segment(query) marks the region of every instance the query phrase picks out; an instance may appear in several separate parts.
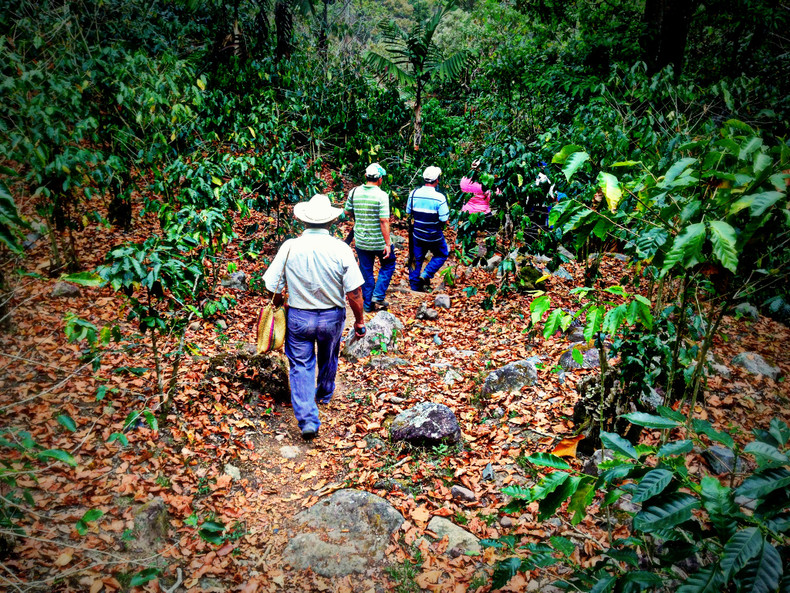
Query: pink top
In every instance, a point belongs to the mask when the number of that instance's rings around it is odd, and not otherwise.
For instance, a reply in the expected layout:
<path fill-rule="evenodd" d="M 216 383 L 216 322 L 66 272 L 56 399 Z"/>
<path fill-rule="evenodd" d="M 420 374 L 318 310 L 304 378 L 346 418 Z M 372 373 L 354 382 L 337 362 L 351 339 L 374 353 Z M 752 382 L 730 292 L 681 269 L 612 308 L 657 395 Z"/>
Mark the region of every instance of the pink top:
<path fill-rule="evenodd" d="M 491 191 L 484 192 L 481 183 L 472 181 L 469 177 L 462 177 L 460 184 L 461 191 L 465 193 L 472 193 L 473 195 L 462 208 L 461 212 L 477 213 L 475 212 L 490 213 L 491 211 L 490 205 Z"/>

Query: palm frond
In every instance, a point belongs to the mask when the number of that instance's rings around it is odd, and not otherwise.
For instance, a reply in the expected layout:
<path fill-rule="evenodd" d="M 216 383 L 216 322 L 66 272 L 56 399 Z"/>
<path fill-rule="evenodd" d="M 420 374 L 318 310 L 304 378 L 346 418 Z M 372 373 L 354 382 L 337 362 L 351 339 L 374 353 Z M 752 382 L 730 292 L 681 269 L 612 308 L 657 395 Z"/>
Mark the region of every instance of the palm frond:
<path fill-rule="evenodd" d="M 461 51 L 448 58 L 443 61 L 434 64 L 431 68 L 432 73 L 436 73 L 441 80 L 451 79 L 456 77 L 461 74 L 463 70 L 466 66 L 469 59 L 469 54 L 465 51 Z"/>
<path fill-rule="evenodd" d="M 375 52 L 369 51 L 365 56 L 364 61 L 367 66 L 378 75 L 385 78 L 390 77 L 394 78 L 400 85 L 407 86 L 413 86 L 415 82 L 414 76 L 407 72 L 399 66 L 397 62 L 391 60 Z"/>

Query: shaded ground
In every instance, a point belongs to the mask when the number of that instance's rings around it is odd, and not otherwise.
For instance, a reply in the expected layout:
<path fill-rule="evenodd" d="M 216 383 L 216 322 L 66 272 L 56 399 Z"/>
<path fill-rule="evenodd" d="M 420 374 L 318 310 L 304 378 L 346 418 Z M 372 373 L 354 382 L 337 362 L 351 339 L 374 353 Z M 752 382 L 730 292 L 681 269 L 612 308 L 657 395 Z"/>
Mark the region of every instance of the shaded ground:
<path fill-rule="evenodd" d="M 455 268 L 455 286 L 444 289 L 454 304 L 434 321 L 414 320 L 419 303 L 433 304 L 433 296 L 408 292 L 402 250 L 390 295 L 391 311 L 407 325 L 396 352 L 409 364 L 385 369 L 341 361 L 336 399 L 322 414 L 321 436 L 311 444 L 303 443 L 289 406 L 274 401 L 249 384 L 221 377 L 206 378 L 209 357 L 252 339 L 255 314 L 263 299 L 250 293 L 235 294 L 239 305 L 223 318 L 228 328 L 218 330 L 217 319 L 201 321 L 187 336 L 201 350 L 181 368 L 179 390 L 168 417 L 155 432 L 143 422 L 127 433 L 128 445 L 108 441 L 113 433 L 122 431 L 129 411 L 155 405 L 151 370 L 137 376 L 128 369 L 151 367 L 147 339 L 109 355 L 99 373 L 78 360 L 82 345 L 65 342 L 63 315 L 70 310 L 98 325 L 120 323 L 128 336 L 134 329 L 126 323 L 121 301 L 105 289 L 83 289 L 80 298 L 50 299 L 53 280 L 46 278 L 47 250 L 42 241 L 20 266 L 43 277 L 13 276 L 12 329 L 0 336 L 0 407 L 5 438 L 23 440 L 23 429 L 44 449 L 63 449 L 75 456 L 75 469 L 58 462 L 34 464 L 32 473 L 24 472 L 25 454 L 3 451 L 19 486 L 29 489 L 33 502 L 22 503 L 22 524 L 30 537 L 18 539 L 14 553 L 0 561 L 0 582 L 6 590 L 50 590 L 111 591 L 128 588 L 132 575 L 152 565 L 161 569 L 161 576 L 145 585 L 145 591 L 170 590 L 181 571 L 180 591 L 385 591 L 398 584 L 438 591 L 485 589 L 496 552 L 487 548 L 482 557 L 448 556 L 445 542 L 422 538 L 431 516 L 445 516 L 480 538 L 512 534 L 535 541 L 560 533 L 578 543 L 581 557 L 593 559 L 605 532 L 594 515 L 575 528 L 557 518 L 538 523 L 534 511 L 501 520 L 502 486 L 532 483 L 524 456 L 549 449 L 573 433 L 571 415 L 577 379 L 593 371 L 569 371 L 562 383 L 554 365 L 567 344 L 562 338 L 528 345 L 523 334 L 529 298 L 513 295 L 488 312 L 479 307 L 484 293 L 468 297 L 463 287 L 484 287 L 494 276 L 478 269 Z M 395 569 L 333 580 L 283 567 L 280 556 L 292 532 L 290 517 L 340 487 L 362 488 L 385 497 L 408 519 L 387 551 Z M 733 371 L 733 380 L 711 379 L 705 405 L 695 412 L 720 426 L 745 431 L 777 414 L 790 421 L 787 385 Z M 459 447 L 418 450 L 388 443 L 387 423 L 399 412 L 426 399 L 451 406 L 459 419 L 465 442 Z M 785 377 L 790 369 L 783 352 L 789 342 L 787 328 L 764 318 L 755 323 L 727 317 L 713 351 L 727 362 L 739 351 L 754 350 L 779 364 Z M 489 370 L 534 354 L 545 356 L 538 384 L 517 394 L 480 397 L 480 385 Z M 168 510 L 170 530 L 146 543 L 135 530 L 134 513 L 154 497 L 162 497 Z M 80 237 L 80 259 L 85 267 L 95 266 L 110 246 L 128 238 L 91 226 Z M 567 265 L 575 280 L 548 279 L 546 288 L 555 299 L 574 305 L 566 293 L 580 281 L 583 270 Z M 202 539 L 199 530 L 214 521 L 227 527 L 215 544 Z M 474 491 L 476 502 L 454 501 L 449 490 L 456 483 Z M 623 263 L 606 257 L 603 276 L 620 280 Z M 511 588 L 542 586 L 543 574 L 515 578 Z M 91 507 L 104 513 L 79 530 L 77 523 Z M 449 367 L 463 377 L 450 386 L 442 380 Z M 240 269 L 251 275 L 263 264 L 240 261 Z M 64 415 L 73 419 L 77 429 L 71 433 L 57 418 Z M 154 227 L 142 225 L 134 232 L 139 240 Z M 700 457 L 689 456 L 691 469 L 701 469 Z M 108 388 L 102 400 L 96 396 L 100 385 Z"/>

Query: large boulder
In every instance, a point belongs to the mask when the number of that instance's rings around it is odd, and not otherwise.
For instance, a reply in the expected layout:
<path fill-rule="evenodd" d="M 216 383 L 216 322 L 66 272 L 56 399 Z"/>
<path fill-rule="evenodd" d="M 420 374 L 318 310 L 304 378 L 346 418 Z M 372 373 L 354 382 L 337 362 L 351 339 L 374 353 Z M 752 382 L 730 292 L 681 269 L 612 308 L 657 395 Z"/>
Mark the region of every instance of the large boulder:
<path fill-rule="evenodd" d="M 743 352 L 732 358 L 732 364 L 743 368 L 748 372 L 752 374 L 763 375 L 775 380 L 780 376 L 780 367 L 769 364 L 760 354 L 753 352 Z"/>
<path fill-rule="evenodd" d="M 60 281 L 55 284 L 51 293 L 51 297 L 56 298 L 75 298 L 81 296 L 81 291 L 79 286 L 66 282 Z"/>
<path fill-rule="evenodd" d="M 366 324 L 367 334 L 361 338 L 351 337 L 347 341 L 341 355 L 353 362 L 369 356 L 374 352 L 389 353 L 397 350 L 399 333 L 403 330 L 404 326 L 395 316 L 387 311 L 380 311 Z"/>
<path fill-rule="evenodd" d="M 322 576 L 335 577 L 364 572 L 382 564 L 391 535 L 404 521 L 402 515 L 383 498 L 361 490 L 345 489 L 336 492 L 295 516 L 294 521 L 301 532 L 289 541 L 283 554 L 284 562 L 299 570 L 309 569 Z"/>
<path fill-rule="evenodd" d="M 580 348 L 582 357 L 582 364 L 580 365 L 573 357 L 572 350 L 580 344 L 576 344 L 566 351 L 561 355 L 558 363 L 563 370 L 573 370 L 581 368 L 585 369 L 596 368 L 600 366 L 600 358 L 598 348 L 587 348 L 585 351 Z M 586 346 L 584 343 L 580 346 Z"/>
<path fill-rule="evenodd" d="M 538 379 L 537 368 L 533 362 L 526 360 L 520 360 L 508 364 L 501 368 L 491 372 L 486 378 L 483 387 L 483 394 L 485 395 L 501 391 L 519 391 L 522 387 L 532 385 L 536 383 Z"/>
<path fill-rule="evenodd" d="M 461 429 L 456 417 L 452 410 L 445 405 L 429 402 L 421 402 L 397 415 L 390 427 L 390 436 L 393 441 L 406 441 L 413 445 L 420 445 L 433 446 L 444 443 L 449 445 L 461 441 Z"/>

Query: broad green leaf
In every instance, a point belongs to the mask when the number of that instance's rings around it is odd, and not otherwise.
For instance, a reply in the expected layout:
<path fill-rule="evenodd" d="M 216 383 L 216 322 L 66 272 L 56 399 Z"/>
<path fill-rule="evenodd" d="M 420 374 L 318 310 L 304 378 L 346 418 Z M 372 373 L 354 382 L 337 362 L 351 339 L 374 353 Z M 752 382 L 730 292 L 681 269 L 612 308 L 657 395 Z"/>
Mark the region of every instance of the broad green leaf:
<path fill-rule="evenodd" d="M 754 137 L 749 139 L 747 143 L 743 145 L 738 156 L 739 160 L 746 160 L 749 156 L 760 148 L 763 144 L 763 140 L 758 137 Z"/>
<path fill-rule="evenodd" d="M 153 431 L 158 431 L 158 421 L 155 415 L 151 411 L 147 410 L 143 412 L 143 416 L 150 429 Z"/>
<path fill-rule="evenodd" d="M 59 280 L 88 287 L 95 287 L 102 286 L 106 281 L 94 272 L 81 272 L 62 276 Z"/>
<path fill-rule="evenodd" d="M 575 347 L 571 349 L 571 357 L 580 367 L 584 367 L 584 360 L 583 355 L 579 348 Z"/>
<path fill-rule="evenodd" d="M 730 206 L 729 214 L 732 215 L 737 213 L 746 208 L 750 208 L 750 215 L 753 217 L 760 217 L 772 206 L 780 200 L 786 197 L 786 193 L 778 191 L 769 191 L 756 194 L 750 194 L 742 197 Z"/>
<path fill-rule="evenodd" d="M 638 459 L 638 453 L 632 444 L 627 440 L 618 434 L 602 431 L 601 434 L 601 440 L 605 446 L 623 455 L 632 459 Z"/>
<path fill-rule="evenodd" d="M 545 452 L 539 452 L 527 457 L 528 460 L 534 465 L 542 467 L 549 467 L 562 470 L 570 470 L 571 468 L 569 464 L 559 457 Z"/>
<path fill-rule="evenodd" d="M 613 167 L 618 167 L 633 166 L 641 164 L 641 161 L 637 161 L 630 160 L 626 161 L 622 161 L 616 162 L 611 165 Z"/>
<path fill-rule="evenodd" d="M 583 520 L 587 513 L 587 509 L 592 502 L 595 495 L 595 479 L 590 476 L 582 476 L 582 480 L 574 493 L 570 498 L 567 509 L 569 513 L 572 513 L 571 522 L 573 525 L 577 525 Z"/>
<path fill-rule="evenodd" d="M 623 287 L 618 285 L 614 285 L 604 289 L 604 291 L 616 295 L 625 297 L 627 294 Z"/>
<path fill-rule="evenodd" d="M 548 494 L 540 501 L 539 508 L 538 519 L 541 521 L 547 520 L 555 514 L 558 508 L 572 496 L 582 481 L 582 478 L 578 476 L 571 476 L 562 482 L 558 487 Z"/>
<path fill-rule="evenodd" d="M 122 433 L 118 432 L 114 432 L 109 437 L 106 442 L 111 443 L 117 441 L 123 446 L 128 446 L 129 442 L 127 437 Z"/>
<path fill-rule="evenodd" d="M 718 564 L 714 564 L 698 571 L 690 575 L 686 581 L 676 590 L 676 593 L 721 593 L 722 587 L 724 580 L 722 573 Z"/>
<path fill-rule="evenodd" d="M 550 300 L 549 296 L 544 294 L 532 300 L 529 306 L 531 314 L 531 320 L 533 324 L 537 324 L 540 320 L 545 312 L 550 308 Z"/>
<path fill-rule="evenodd" d="M 679 427 L 680 423 L 674 420 L 655 415 L 642 412 L 635 412 L 633 413 L 625 414 L 621 416 L 633 424 L 647 428 L 664 429 L 669 429 Z"/>
<path fill-rule="evenodd" d="M 77 427 L 75 421 L 69 416 L 65 414 L 60 414 L 62 415 L 57 416 L 57 421 L 69 431 L 71 432 L 75 432 Z"/>
<path fill-rule="evenodd" d="M 615 212 L 620 200 L 622 196 L 622 191 L 620 188 L 619 179 L 610 173 L 600 172 L 598 178 L 598 185 L 603 192 L 606 199 L 608 208 L 611 212 Z"/>
<path fill-rule="evenodd" d="M 754 499 L 762 498 L 774 491 L 780 488 L 786 488 L 790 483 L 790 471 L 783 468 L 776 469 L 772 468 L 750 476 L 736 489 L 736 495 Z"/>
<path fill-rule="evenodd" d="M 38 453 L 38 458 L 40 459 L 49 458 L 57 460 L 67 464 L 72 467 L 76 467 L 77 463 L 72 456 L 68 453 L 62 450 L 58 449 L 48 449 Z"/>
<path fill-rule="evenodd" d="M 576 545 L 570 540 L 564 537 L 560 536 L 550 536 L 550 540 L 552 547 L 566 557 L 568 557 L 572 555 L 576 548 Z"/>
<path fill-rule="evenodd" d="M 135 574 L 131 579 L 129 585 L 131 587 L 139 587 L 144 585 L 155 578 L 161 573 L 160 569 L 152 567 L 149 567 Z"/>
<path fill-rule="evenodd" d="M 710 476 L 706 476 L 700 482 L 701 488 L 700 495 L 703 506 L 708 513 L 710 521 L 715 528 L 720 541 L 724 543 L 734 534 L 738 526 L 736 518 L 740 511 L 734 502 L 732 489 L 721 484 L 717 478 Z"/>
<path fill-rule="evenodd" d="M 667 457 L 689 453 L 693 448 L 693 442 L 690 440 L 682 440 L 668 443 L 660 448 L 657 453 L 659 457 Z"/>
<path fill-rule="evenodd" d="M 763 544 L 763 537 L 758 528 L 754 527 L 749 527 L 734 534 L 726 544 L 722 553 L 721 564 L 723 569 L 725 582 L 728 581 L 744 567 L 748 561 L 755 557 L 761 551 Z"/>
<path fill-rule="evenodd" d="M 571 178 L 579 169 L 590 158 L 588 153 L 584 152 L 573 152 L 568 159 L 563 171 L 567 181 L 570 182 Z"/>
<path fill-rule="evenodd" d="M 777 418 L 772 418 L 770 423 L 769 434 L 777 441 L 775 442 L 781 446 L 787 444 L 790 440 L 790 427 L 783 421 Z"/>
<path fill-rule="evenodd" d="M 610 593 L 613 589 L 614 585 L 616 581 L 615 577 L 607 574 L 605 574 L 589 589 L 589 593 Z"/>
<path fill-rule="evenodd" d="M 711 242 L 713 246 L 713 253 L 719 260 L 725 268 L 735 273 L 738 265 L 738 253 L 736 247 L 737 239 L 735 229 L 730 225 L 723 221 L 713 221 L 708 224 L 711 232 Z"/>
<path fill-rule="evenodd" d="M 774 546 L 766 541 L 763 545 L 761 552 L 755 557 L 748 561 L 742 572 L 742 585 L 739 590 L 751 593 L 769 593 L 777 590 L 784 571 L 782 558 Z"/>
<path fill-rule="evenodd" d="M 678 264 L 685 268 L 693 267 L 702 261 L 702 248 L 706 235 L 706 225 L 703 223 L 698 223 L 687 226 L 674 240 L 672 246 L 665 258 L 661 273 L 665 273 Z"/>
<path fill-rule="evenodd" d="M 790 457 L 773 446 L 759 441 L 753 441 L 744 448 L 744 453 L 750 453 L 756 457 L 761 466 L 772 464 L 776 464 L 783 465 L 790 464 Z"/>
<path fill-rule="evenodd" d="M 505 586 L 519 570 L 521 566 L 521 559 L 517 557 L 511 557 L 497 563 L 492 576 L 492 583 L 491 585 L 493 589 L 499 589 Z"/>
<path fill-rule="evenodd" d="M 671 419 L 675 420 L 680 423 L 684 423 L 686 421 L 686 417 L 682 413 L 663 405 L 659 405 L 656 410 L 660 416 Z"/>
<path fill-rule="evenodd" d="M 617 333 L 626 317 L 628 308 L 625 304 L 621 304 L 606 313 L 602 326 L 602 331 L 608 335 L 613 335 Z"/>
<path fill-rule="evenodd" d="M 628 547 L 623 549 L 611 548 L 603 552 L 605 555 L 617 561 L 623 562 L 633 567 L 638 567 L 639 560 L 635 550 Z"/>
<path fill-rule="evenodd" d="M 634 529 L 648 533 L 659 530 L 672 528 L 690 519 L 692 510 L 699 508 L 700 502 L 694 497 L 688 494 L 676 492 L 663 497 L 657 504 L 651 505 L 638 513 L 633 520 Z"/>
<path fill-rule="evenodd" d="M 574 153 L 583 151 L 583 148 L 581 146 L 573 145 L 566 145 L 558 152 L 552 157 L 552 163 L 557 164 L 564 164 L 569 156 Z"/>
<path fill-rule="evenodd" d="M 645 474 L 639 484 L 632 500 L 639 503 L 643 502 L 655 496 L 663 491 L 669 484 L 672 480 L 673 476 L 672 472 L 664 469 L 654 469 Z"/>
<path fill-rule="evenodd" d="M 633 570 L 626 572 L 626 574 L 622 576 L 618 584 L 623 583 L 635 583 L 639 586 L 639 590 L 657 589 L 661 588 L 664 582 L 660 575 L 646 571 Z M 623 591 L 631 590 L 627 586 L 623 587 Z"/>
<path fill-rule="evenodd" d="M 541 500 L 562 485 L 570 476 L 567 472 L 557 471 L 550 474 L 541 479 L 532 489 L 532 501 Z"/>
<path fill-rule="evenodd" d="M 516 485 L 507 486 L 502 489 L 502 493 L 515 499 L 520 500 L 525 500 L 532 501 L 532 491 L 528 488 L 521 486 Z"/>
<path fill-rule="evenodd" d="M 693 164 L 695 163 L 697 159 L 689 157 L 690 158 L 684 158 L 672 165 L 658 185 L 660 187 L 670 187 L 676 179 Z"/>
<path fill-rule="evenodd" d="M 596 307 L 594 306 L 588 309 L 586 317 L 586 324 L 583 333 L 585 340 L 589 342 L 600 330 L 602 325 L 604 308 L 601 306 Z"/>
<path fill-rule="evenodd" d="M 550 337 L 560 328 L 564 313 L 561 309 L 556 309 L 550 313 L 544 327 L 543 336 L 548 339 Z"/>
<path fill-rule="evenodd" d="M 706 435 L 712 440 L 725 445 L 732 450 L 736 446 L 732 438 L 729 434 L 715 430 L 708 420 L 696 419 L 696 418 L 692 420 L 692 428 L 698 433 Z"/>

